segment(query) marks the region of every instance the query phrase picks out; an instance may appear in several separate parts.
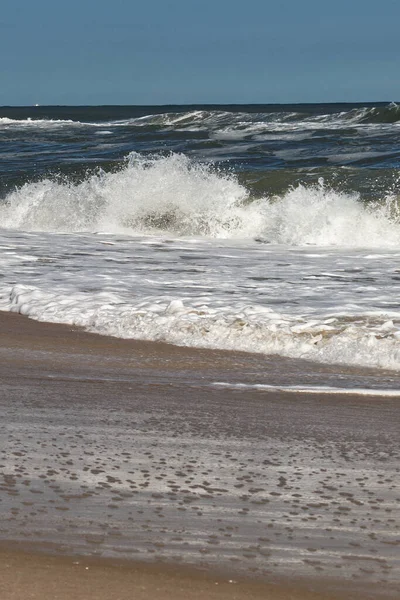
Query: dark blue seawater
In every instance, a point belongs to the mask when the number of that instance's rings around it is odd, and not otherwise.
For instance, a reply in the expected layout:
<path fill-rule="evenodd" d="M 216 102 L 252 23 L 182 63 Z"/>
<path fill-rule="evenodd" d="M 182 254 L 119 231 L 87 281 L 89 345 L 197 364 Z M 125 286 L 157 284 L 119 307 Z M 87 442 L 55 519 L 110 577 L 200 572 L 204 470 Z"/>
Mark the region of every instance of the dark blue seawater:
<path fill-rule="evenodd" d="M 60 176 L 74 182 L 82 181 L 88 174 L 100 168 L 106 172 L 121 169 L 128 154 L 135 152 L 144 155 L 182 153 L 197 161 L 215 164 L 217 168 L 237 174 L 240 181 L 256 196 L 284 193 L 291 186 L 299 183 L 312 184 L 323 178 L 326 184 L 340 191 L 359 192 L 363 201 L 379 198 L 396 187 L 400 160 L 400 105 L 378 104 L 254 105 L 205 105 L 181 106 L 7 107 L 0 108 L 0 197 L 5 198 L 9 192 L 25 183 Z"/>

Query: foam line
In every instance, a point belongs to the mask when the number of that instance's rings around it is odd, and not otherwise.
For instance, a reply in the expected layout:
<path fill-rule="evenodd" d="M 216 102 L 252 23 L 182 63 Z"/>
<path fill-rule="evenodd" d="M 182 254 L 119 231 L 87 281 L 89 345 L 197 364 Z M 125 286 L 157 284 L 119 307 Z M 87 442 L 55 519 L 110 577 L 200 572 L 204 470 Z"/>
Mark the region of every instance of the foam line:
<path fill-rule="evenodd" d="M 213 382 L 212 385 L 222 387 L 236 389 L 251 389 L 271 391 L 277 391 L 295 393 L 318 394 L 358 395 L 365 396 L 397 397 L 400 398 L 400 390 L 363 388 L 346 388 L 326 386 L 313 386 L 291 385 L 279 385 L 279 386 L 264 384 L 248 384 L 240 383 L 218 382 Z"/>

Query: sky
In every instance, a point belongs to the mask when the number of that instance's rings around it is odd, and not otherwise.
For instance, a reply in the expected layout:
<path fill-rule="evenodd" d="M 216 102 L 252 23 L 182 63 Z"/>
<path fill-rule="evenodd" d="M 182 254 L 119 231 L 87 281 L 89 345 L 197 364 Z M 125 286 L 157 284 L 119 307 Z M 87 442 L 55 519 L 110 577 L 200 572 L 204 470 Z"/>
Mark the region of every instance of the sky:
<path fill-rule="evenodd" d="M 67 104 L 71 105 L 128 104 L 353 102 L 400 101 L 400 45 L 399 40 L 400 0 L 336 0 L 330 3 L 323 0 L 139 0 L 69 0 L 63 3 L 52 0 L 2 0 L 0 16 L 0 105 Z"/>

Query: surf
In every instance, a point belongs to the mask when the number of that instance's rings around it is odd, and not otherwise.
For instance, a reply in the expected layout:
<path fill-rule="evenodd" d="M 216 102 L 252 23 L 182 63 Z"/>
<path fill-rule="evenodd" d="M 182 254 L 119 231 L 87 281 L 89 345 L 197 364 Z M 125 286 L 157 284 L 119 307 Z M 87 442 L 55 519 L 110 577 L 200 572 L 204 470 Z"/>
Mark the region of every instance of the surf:
<path fill-rule="evenodd" d="M 345 193 L 326 186 L 322 179 L 314 185 L 299 183 L 280 195 L 255 198 L 248 187 L 239 182 L 236 175 L 178 154 L 144 156 L 137 153 L 130 153 L 121 168 L 114 172 L 100 170 L 87 176 L 79 183 L 69 179 L 45 178 L 39 182 L 27 183 L 7 194 L 0 207 L 0 218 L 3 229 L 72 233 L 89 232 L 123 233 L 128 235 L 155 234 L 161 233 L 177 237 L 203 237 L 215 239 L 253 239 L 270 244 L 366 247 L 390 247 L 400 244 L 400 220 L 399 197 L 393 190 L 378 202 L 365 204 L 357 193 Z"/>

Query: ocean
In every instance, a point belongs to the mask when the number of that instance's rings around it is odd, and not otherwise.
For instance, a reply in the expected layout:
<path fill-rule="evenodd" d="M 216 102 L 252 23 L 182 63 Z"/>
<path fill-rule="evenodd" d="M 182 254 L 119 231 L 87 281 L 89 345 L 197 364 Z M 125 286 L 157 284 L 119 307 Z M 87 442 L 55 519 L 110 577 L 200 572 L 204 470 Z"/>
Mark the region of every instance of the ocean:
<path fill-rule="evenodd" d="M 110 336 L 170 342 L 174 345 L 243 351 L 301 359 L 321 363 L 394 370 L 400 368 L 400 108 L 399 104 L 366 104 L 51 107 L 0 107 L 0 310 L 20 313 L 36 320 L 82 326 L 86 330 Z M 381 384 L 390 388 L 390 376 Z"/>

